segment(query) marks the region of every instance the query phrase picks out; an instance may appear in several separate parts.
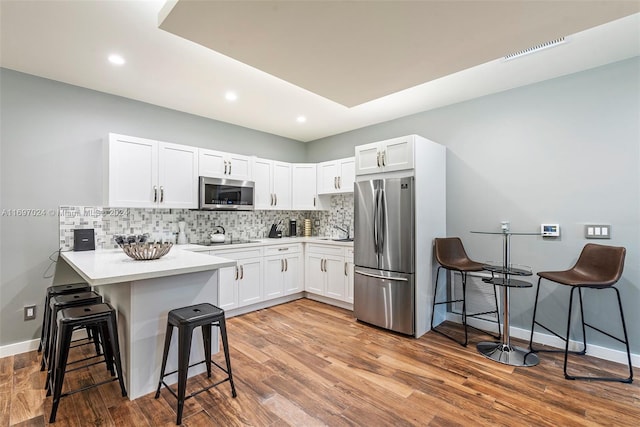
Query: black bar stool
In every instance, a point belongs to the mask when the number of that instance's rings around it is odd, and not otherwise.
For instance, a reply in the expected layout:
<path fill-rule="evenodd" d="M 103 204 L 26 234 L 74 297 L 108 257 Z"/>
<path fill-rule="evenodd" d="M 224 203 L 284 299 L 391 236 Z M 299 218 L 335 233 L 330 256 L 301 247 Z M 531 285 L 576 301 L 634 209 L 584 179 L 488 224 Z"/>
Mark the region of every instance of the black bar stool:
<path fill-rule="evenodd" d="M 86 283 L 78 283 L 76 284 L 56 285 L 48 287 L 46 292 L 42 325 L 41 330 L 41 335 L 38 352 L 41 352 L 49 337 L 49 327 L 51 319 L 50 316 L 50 307 L 49 309 L 50 300 L 53 296 L 83 292 L 91 291 L 91 287 Z"/>
<path fill-rule="evenodd" d="M 50 315 L 50 321 L 48 333 L 49 339 L 46 341 L 42 352 L 41 371 L 47 368 L 47 376 L 44 387 L 48 389 L 51 372 L 53 366 L 51 362 L 55 348 L 55 335 L 57 327 L 57 315 L 60 310 L 71 307 L 102 303 L 102 296 L 93 291 L 62 295 L 52 296 L 49 303 Z M 78 340 L 83 342 L 80 346 L 93 342 L 95 346 L 97 355 L 100 355 L 99 338 L 97 333 L 93 333 L 91 338 Z"/>
<path fill-rule="evenodd" d="M 237 396 L 232 376 L 227 336 L 224 310 L 208 303 L 204 303 L 172 310 L 168 314 L 168 318 L 160 378 L 155 396 L 156 400 L 160 395 L 160 391 L 163 384 L 177 399 L 178 405 L 176 425 L 181 424 L 183 409 L 185 400 L 229 380 L 233 398 Z M 201 363 L 206 363 L 208 377 L 211 378 L 211 363 L 227 374 L 227 377 L 185 397 L 188 369 Z M 219 326 L 226 363 L 226 369 L 211 360 L 211 326 Z M 193 330 L 197 327 L 201 327 L 204 345 L 205 360 L 189 365 L 192 336 Z M 174 326 L 178 328 L 178 370 L 164 374 Z M 177 395 L 164 381 L 164 377 L 178 372 L 178 391 Z"/>
<path fill-rule="evenodd" d="M 49 390 L 53 395 L 52 407 L 49 422 L 54 423 L 58 407 L 61 398 L 85 390 L 114 381 L 119 381 L 123 398 L 127 395 L 123 379 L 117 325 L 116 312 L 108 303 L 92 304 L 61 309 L 57 314 L 57 329 L 52 331 L 52 336 L 55 341 L 53 355 Z M 74 330 L 88 327 L 98 330 L 103 338 L 104 354 L 104 360 L 67 370 L 67 363 L 72 340 L 72 334 Z M 66 373 L 105 361 L 110 368 L 112 377 L 117 373 L 117 377 L 74 390 L 62 393 L 63 384 Z M 115 364 L 115 373 L 113 368 Z"/>

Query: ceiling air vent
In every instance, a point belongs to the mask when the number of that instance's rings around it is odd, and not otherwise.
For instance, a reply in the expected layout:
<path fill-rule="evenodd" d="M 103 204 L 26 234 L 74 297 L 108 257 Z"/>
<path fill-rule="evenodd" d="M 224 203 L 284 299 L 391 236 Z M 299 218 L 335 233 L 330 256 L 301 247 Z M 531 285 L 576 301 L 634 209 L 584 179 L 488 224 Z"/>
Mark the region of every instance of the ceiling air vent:
<path fill-rule="evenodd" d="M 511 60 L 523 56 L 549 48 L 557 46 L 566 42 L 565 36 L 557 39 L 550 41 L 545 42 L 540 44 L 517 52 L 509 54 L 504 57 L 504 60 Z"/>

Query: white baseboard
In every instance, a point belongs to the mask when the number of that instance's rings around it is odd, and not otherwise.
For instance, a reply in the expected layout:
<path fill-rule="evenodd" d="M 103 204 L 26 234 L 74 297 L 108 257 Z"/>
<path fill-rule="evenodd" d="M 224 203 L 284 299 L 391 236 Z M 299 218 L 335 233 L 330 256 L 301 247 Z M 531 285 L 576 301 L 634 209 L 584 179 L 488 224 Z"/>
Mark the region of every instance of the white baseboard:
<path fill-rule="evenodd" d="M 40 338 L 2 346 L 0 346 L 0 358 L 28 352 L 31 351 L 37 350 L 40 340 Z M 73 332 L 73 340 L 77 339 L 86 338 L 86 334 L 85 330 L 77 330 Z"/>
<path fill-rule="evenodd" d="M 40 339 L 35 339 L 2 346 L 0 346 L 0 357 L 6 357 L 28 352 L 30 351 L 37 350 L 39 345 Z"/>
<path fill-rule="evenodd" d="M 602 359 L 627 365 L 628 362 L 626 352 L 595 345 L 587 344 L 587 355 Z M 533 342 L 537 344 L 549 346 L 564 350 L 565 342 L 559 338 L 553 335 L 535 332 Z M 496 325 L 495 323 L 475 318 L 469 318 L 468 323 L 483 330 L 492 331 L 496 331 Z M 520 328 L 510 327 L 510 336 L 516 338 L 528 341 L 530 337 L 531 330 Z M 631 353 L 631 358 L 632 366 L 636 367 L 640 367 L 640 354 Z M 569 350 L 578 350 L 582 348 L 582 343 L 578 341 L 570 340 L 569 345 Z M 447 313 L 447 320 L 461 324 L 461 316 L 451 313 Z"/>

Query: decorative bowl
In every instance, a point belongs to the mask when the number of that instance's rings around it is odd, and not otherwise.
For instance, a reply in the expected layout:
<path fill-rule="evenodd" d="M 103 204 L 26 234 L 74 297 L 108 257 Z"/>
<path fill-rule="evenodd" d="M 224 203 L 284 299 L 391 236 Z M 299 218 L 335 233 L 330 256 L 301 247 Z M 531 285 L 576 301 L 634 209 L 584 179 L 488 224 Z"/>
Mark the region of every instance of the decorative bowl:
<path fill-rule="evenodd" d="M 158 259 L 168 253 L 174 244 L 169 242 L 165 243 L 151 243 L 141 242 L 133 243 L 124 243 L 120 245 L 126 255 L 135 260 L 153 260 Z"/>

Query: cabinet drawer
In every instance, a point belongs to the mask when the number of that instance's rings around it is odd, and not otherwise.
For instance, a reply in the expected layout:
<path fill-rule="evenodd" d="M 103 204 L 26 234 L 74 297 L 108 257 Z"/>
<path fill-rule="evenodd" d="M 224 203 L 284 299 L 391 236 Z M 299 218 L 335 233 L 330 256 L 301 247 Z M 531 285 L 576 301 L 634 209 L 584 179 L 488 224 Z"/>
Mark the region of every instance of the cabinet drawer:
<path fill-rule="evenodd" d="M 307 244 L 307 253 L 312 253 L 325 255 L 329 255 L 344 256 L 344 246 L 335 246 L 319 244 Z"/>
<path fill-rule="evenodd" d="M 237 260 L 246 259 L 251 258 L 262 257 L 262 250 L 261 246 L 256 248 L 248 249 L 225 250 L 221 250 L 211 251 L 210 254 L 221 257 L 226 258 Z"/>
<path fill-rule="evenodd" d="M 281 255 L 292 253 L 297 253 L 301 251 L 301 244 L 289 244 L 273 246 L 269 246 L 264 248 L 264 256 Z"/>
<path fill-rule="evenodd" d="M 354 249 L 351 247 L 345 249 L 345 257 L 350 260 L 352 261 L 354 257 Z"/>

